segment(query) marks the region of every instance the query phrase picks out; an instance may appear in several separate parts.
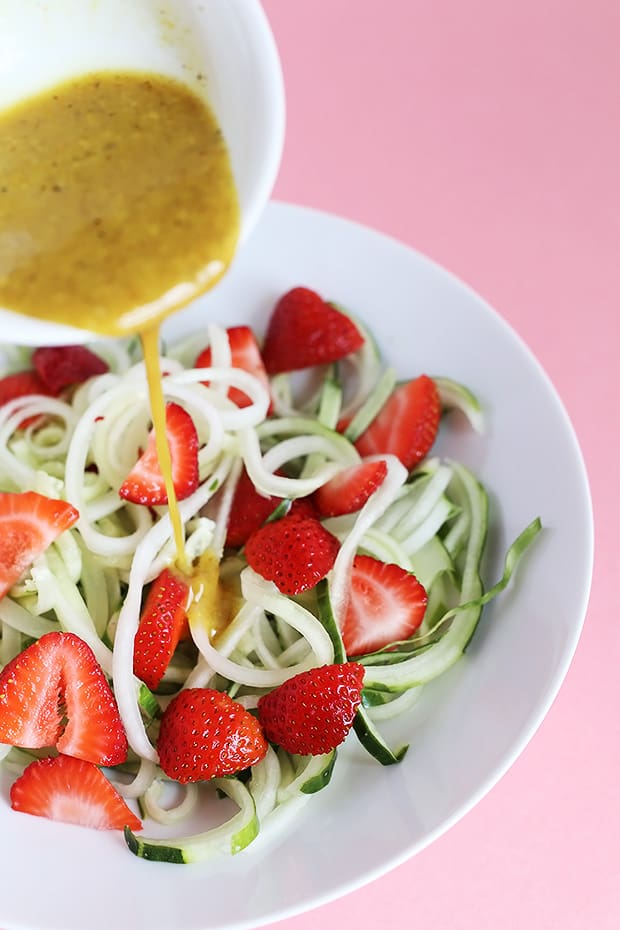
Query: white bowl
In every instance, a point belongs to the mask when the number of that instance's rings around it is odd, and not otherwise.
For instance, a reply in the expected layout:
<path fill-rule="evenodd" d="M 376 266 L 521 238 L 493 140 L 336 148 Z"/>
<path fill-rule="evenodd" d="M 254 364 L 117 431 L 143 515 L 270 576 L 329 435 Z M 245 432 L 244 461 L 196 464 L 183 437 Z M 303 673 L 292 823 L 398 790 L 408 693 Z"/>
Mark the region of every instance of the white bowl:
<path fill-rule="evenodd" d="M 207 99 L 214 110 L 228 144 L 241 205 L 242 221 L 241 242 L 249 235 L 269 198 L 279 165 L 284 137 L 285 112 L 282 76 L 276 46 L 259 0 L 135 0 L 100 0 L 96 3 L 73 0 L 46 2 L 27 0 L 1 0 L 2 26 L 0 33 L 0 110 L 57 83 L 86 72 L 112 68 L 152 71 L 182 80 Z M 0 308 L 0 339 L 35 345 L 83 342 L 93 337 L 86 331 L 36 320 Z"/>

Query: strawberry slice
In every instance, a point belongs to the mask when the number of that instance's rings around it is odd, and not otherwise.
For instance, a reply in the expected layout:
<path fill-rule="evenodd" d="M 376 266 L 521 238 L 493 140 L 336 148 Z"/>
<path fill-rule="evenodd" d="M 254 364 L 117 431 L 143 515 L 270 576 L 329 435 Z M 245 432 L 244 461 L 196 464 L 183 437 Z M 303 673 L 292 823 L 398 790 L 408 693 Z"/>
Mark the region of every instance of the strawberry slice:
<path fill-rule="evenodd" d="M 101 765 L 115 765 L 124 761 L 127 754 L 127 741 L 114 696 L 104 674 L 89 645 L 73 633 L 51 632 L 44 635 L 8 663 L 0 673 L 0 742 L 30 749 L 55 746 L 59 752 Z"/>
<path fill-rule="evenodd" d="M 24 771 L 10 789 L 11 806 L 14 810 L 54 820 L 103 830 L 110 829 L 122 829 L 126 826 L 133 830 L 142 830 L 141 821 L 130 809 L 120 795 L 96 765 L 70 756 L 59 755 L 34 761 Z"/>
<path fill-rule="evenodd" d="M 46 386 L 34 370 L 26 370 L 8 375 L 0 379 L 0 407 L 9 402 L 18 398 L 33 395 L 53 396 L 53 392 Z M 19 424 L 19 428 L 25 429 L 37 420 L 37 416 L 26 418 Z"/>
<path fill-rule="evenodd" d="M 426 375 L 422 375 L 417 378 L 400 385 L 394 390 L 377 416 L 354 444 L 362 456 L 391 453 L 398 457 L 405 467 L 410 470 L 428 454 L 436 438 L 441 414 L 441 404 L 438 391 L 434 381 Z"/>
<path fill-rule="evenodd" d="M 298 594 L 315 586 L 333 566 L 339 547 L 339 540 L 326 530 L 316 518 L 290 513 L 280 519 L 267 524 L 256 531 L 249 538 L 245 546 L 245 554 L 248 564 L 265 579 L 274 581 L 280 592 L 289 595 Z"/>
<path fill-rule="evenodd" d="M 175 696 L 162 715 L 157 746 L 162 770 L 170 777 L 182 783 L 200 781 L 234 774 L 256 764 L 265 756 L 268 747 L 258 720 L 240 704 L 223 692 L 206 688 L 189 688 L 181 691 Z"/>
<path fill-rule="evenodd" d="M 382 483 L 387 473 L 387 463 L 383 460 L 373 460 L 349 467 L 344 469 L 316 491 L 314 495 L 314 501 L 321 516 L 328 517 L 348 514 L 359 510 Z"/>
<path fill-rule="evenodd" d="M 79 517 L 78 511 L 67 502 L 46 497 L 35 492 L 13 493 L 4 491 L 0 495 L 0 538 L 3 542 L 0 546 L 0 597 L 4 596 L 36 558 L 41 553 L 65 530 L 72 526 Z"/>
<path fill-rule="evenodd" d="M 103 374 L 109 371 L 109 366 L 101 357 L 83 345 L 67 345 L 63 346 L 40 347 L 35 350 L 32 357 L 33 364 L 42 381 L 53 394 L 57 394 L 65 388 L 73 385 L 82 383 L 91 377 Z"/>
<path fill-rule="evenodd" d="M 394 642 L 409 638 L 422 622 L 427 604 L 426 591 L 413 574 L 392 563 L 385 563 L 366 555 L 357 555 L 353 561 L 349 598 L 342 627 L 342 639 L 348 656 L 359 656 L 378 650 Z"/>
<path fill-rule="evenodd" d="M 165 671 L 180 640 L 189 637 L 189 626 L 186 611 L 189 598 L 189 587 L 185 580 L 177 574 L 166 568 L 151 584 L 141 616 L 138 629 L 134 641 L 134 673 L 152 690 L 157 688 Z"/>
<path fill-rule="evenodd" d="M 343 742 L 352 726 L 361 698 L 364 674 L 364 667 L 356 663 L 325 665 L 296 675 L 258 700 L 258 716 L 268 740 L 277 744 L 290 753 L 302 755 L 317 755 L 329 752 Z"/>
<path fill-rule="evenodd" d="M 270 389 L 269 381 L 257 341 L 253 331 L 247 326 L 237 326 L 226 329 L 230 347 L 232 367 L 242 369 L 257 377 L 269 393 Z M 251 399 L 242 391 L 235 387 L 231 387 L 228 392 L 228 396 L 238 407 L 245 407 L 251 404 Z M 212 360 L 211 348 L 207 347 L 199 355 L 195 363 L 195 368 L 206 368 L 211 366 Z M 208 381 L 204 384 L 209 385 Z"/>
<path fill-rule="evenodd" d="M 166 432 L 171 454 L 173 483 L 178 500 L 183 500 L 197 489 L 199 481 L 198 454 L 199 443 L 197 433 L 191 416 L 181 407 L 174 403 L 167 403 L 166 408 Z M 119 495 L 128 501 L 149 506 L 167 504 L 168 500 L 163 476 L 159 465 L 156 446 L 155 433 L 151 430 L 146 449 L 120 488 Z"/>
<path fill-rule="evenodd" d="M 271 375 L 282 372 L 288 372 L 337 361 L 354 352 L 362 346 L 364 340 L 352 321 L 346 316 L 321 298 L 316 292 L 304 287 L 296 287 L 286 293 L 278 302 L 269 321 L 263 349 L 263 358 L 266 370 Z"/>

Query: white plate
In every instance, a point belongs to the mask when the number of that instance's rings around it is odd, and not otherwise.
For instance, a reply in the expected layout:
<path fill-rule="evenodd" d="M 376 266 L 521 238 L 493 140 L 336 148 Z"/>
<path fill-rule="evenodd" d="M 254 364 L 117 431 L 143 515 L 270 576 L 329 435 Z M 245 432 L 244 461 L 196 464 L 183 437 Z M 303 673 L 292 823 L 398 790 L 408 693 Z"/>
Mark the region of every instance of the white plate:
<path fill-rule="evenodd" d="M 168 328 L 179 333 L 195 329 L 208 316 L 231 324 L 248 320 L 261 330 L 275 299 L 289 287 L 302 283 L 351 308 L 370 324 L 386 354 L 402 375 L 445 374 L 468 384 L 487 410 L 488 433 L 481 439 L 456 422 L 446 429 L 438 450 L 474 467 L 491 492 L 493 506 L 486 580 L 496 579 L 505 547 L 536 514 L 547 528 L 523 561 L 512 589 L 487 609 L 466 658 L 425 694 L 414 713 L 385 729 L 391 738 L 411 741 L 411 749 L 402 764 L 384 770 L 362 751 L 352 734 L 341 754 L 331 785 L 312 799 L 293 830 L 263 847 L 258 842 L 233 859 L 186 867 L 137 860 L 128 852 L 119 833 L 100 833 L 14 813 L 8 807 L 8 779 L 2 785 L 0 824 L 3 852 L 0 924 L 6 930 L 110 930 L 235 930 L 250 928 L 307 910 L 367 883 L 427 846 L 475 805 L 512 764 L 542 721 L 567 671 L 584 619 L 592 567 L 592 515 L 587 480 L 579 448 L 563 407 L 544 372 L 514 332 L 479 297 L 445 271 L 395 241 L 345 221 L 305 209 L 272 204 L 227 278 L 212 295 L 173 319 Z"/>

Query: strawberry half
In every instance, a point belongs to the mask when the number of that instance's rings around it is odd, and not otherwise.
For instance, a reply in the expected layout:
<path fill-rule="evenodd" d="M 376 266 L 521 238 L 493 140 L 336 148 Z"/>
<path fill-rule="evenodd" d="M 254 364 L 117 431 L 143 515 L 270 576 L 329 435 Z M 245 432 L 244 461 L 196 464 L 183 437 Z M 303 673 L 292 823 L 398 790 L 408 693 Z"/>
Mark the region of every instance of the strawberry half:
<path fill-rule="evenodd" d="M 232 502 L 227 530 L 226 545 L 230 547 L 240 547 L 244 545 L 251 534 L 262 526 L 281 501 L 281 498 L 259 494 L 247 472 L 243 469 L 238 480 Z"/>
<path fill-rule="evenodd" d="M 296 287 L 289 291 L 278 301 L 269 321 L 263 348 L 263 358 L 266 370 L 271 375 L 282 372 L 288 372 L 337 361 L 354 352 L 362 346 L 364 340 L 352 321 L 346 316 L 321 298 L 316 292 L 304 287 Z"/>
<path fill-rule="evenodd" d="M 230 347 L 232 367 L 242 369 L 257 377 L 269 392 L 270 388 L 269 381 L 257 341 L 253 331 L 247 326 L 237 326 L 226 329 Z M 235 387 L 229 387 L 228 396 L 238 407 L 245 407 L 251 404 L 250 398 L 242 391 Z M 194 368 L 206 368 L 211 366 L 212 360 L 211 348 L 207 347 L 200 354 L 196 360 Z M 203 383 L 208 385 L 208 381 Z"/>
<path fill-rule="evenodd" d="M 282 502 L 283 498 L 275 496 L 264 496 L 257 491 L 250 477 L 244 469 L 241 473 L 235 489 L 228 522 L 226 541 L 226 545 L 230 547 L 241 548 L 247 541 L 251 534 L 260 528 Z M 288 515 L 292 515 L 318 518 L 318 510 L 312 498 L 305 497 L 293 500 L 288 511 Z"/>
<path fill-rule="evenodd" d="M 223 692 L 206 688 L 188 688 L 179 692 L 170 703 L 162 716 L 157 746 L 162 770 L 170 777 L 182 783 L 193 782 L 235 774 L 259 762 L 267 753 L 267 745 L 258 720 L 241 705 Z"/>
<path fill-rule="evenodd" d="M 396 387 L 377 416 L 354 444 L 362 456 L 391 453 L 398 457 L 405 467 L 410 470 L 428 454 L 436 438 L 441 414 L 441 404 L 438 391 L 434 381 L 426 375 L 422 375 L 417 378 Z"/>
<path fill-rule="evenodd" d="M 314 501 L 321 516 L 327 517 L 343 515 L 355 512 L 361 508 L 382 483 L 387 473 L 387 463 L 383 460 L 374 460 L 355 465 L 344 469 L 317 490 L 314 495 Z"/>
<path fill-rule="evenodd" d="M 0 379 L 0 407 L 12 400 L 31 395 L 53 396 L 53 392 L 46 386 L 34 370 L 26 370 L 8 375 Z M 19 424 L 19 428 L 25 429 L 39 418 L 35 416 L 26 418 Z"/>
<path fill-rule="evenodd" d="M 80 345 L 69 345 L 65 346 L 40 347 L 35 350 L 32 357 L 33 364 L 41 380 L 53 394 L 57 394 L 65 388 L 73 385 L 82 383 L 91 377 L 103 374 L 109 371 L 109 366 L 101 357 L 84 346 Z"/>
<path fill-rule="evenodd" d="M 28 647 L 6 665 L 0 674 L 0 743 L 31 749 L 55 746 L 59 752 L 101 765 L 115 765 L 124 761 L 127 754 L 127 741 L 114 696 L 90 646 L 73 633 L 49 632 Z"/>
<path fill-rule="evenodd" d="M 35 492 L 13 493 L 3 491 L 0 495 L 0 538 L 2 542 L 0 546 L 0 597 L 4 596 L 36 558 L 41 553 L 65 530 L 72 526 L 79 517 L 78 511 L 70 504 L 64 501 L 46 497 Z"/>
<path fill-rule="evenodd" d="M 427 604 L 426 591 L 413 574 L 392 563 L 385 563 L 366 555 L 357 555 L 353 561 L 349 597 L 341 632 L 347 655 L 357 656 L 378 650 L 394 642 L 409 638 L 422 622 Z"/>
<path fill-rule="evenodd" d="M 364 667 L 356 663 L 348 663 L 323 666 L 298 674 L 258 700 L 258 715 L 267 739 L 291 753 L 302 755 L 317 755 L 329 752 L 342 743 L 351 728 L 360 703 L 364 676 Z"/>
<path fill-rule="evenodd" d="M 189 587 L 183 578 L 169 569 L 165 569 L 152 583 L 146 599 L 134 641 L 134 659 L 133 666 L 134 674 L 139 678 L 152 690 L 157 688 L 165 671 L 180 640 L 189 637 L 189 626 L 186 612 L 189 596 Z"/>
<path fill-rule="evenodd" d="M 291 513 L 278 520 L 267 524 L 252 534 L 247 541 L 244 551 L 248 564 L 265 579 L 274 581 L 280 592 L 290 595 L 298 594 L 315 586 L 333 566 L 339 547 L 339 541 L 315 518 Z"/>
<path fill-rule="evenodd" d="M 60 754 L 59 756 L 33 761 L 10 788 L 11 806 L 14 810 L 54 820 L 103 830 L 110 829 L 122 829 L 126 826 L 133 830 L 142 830 L 141 821 L 130 809 L 120 795 L 95 764 Z"/>
<path fill-rule="evenodd" d="M 167 403 L 166 408 L 166 432 L 171 455 L 173 483 L 178 500 L 183 500 L 197 489 L 199 481 L 198 452 L 199 444 L 197 433 L 191 416 L 181 407 L 174 403 Z M 126 500 L 149 506 L 167 504 L 168 500 L 163 476 L 160 468 L 157 454 L 155 432 L 150 432 L 146 449 L 120 488 L 119 495 Z"/>

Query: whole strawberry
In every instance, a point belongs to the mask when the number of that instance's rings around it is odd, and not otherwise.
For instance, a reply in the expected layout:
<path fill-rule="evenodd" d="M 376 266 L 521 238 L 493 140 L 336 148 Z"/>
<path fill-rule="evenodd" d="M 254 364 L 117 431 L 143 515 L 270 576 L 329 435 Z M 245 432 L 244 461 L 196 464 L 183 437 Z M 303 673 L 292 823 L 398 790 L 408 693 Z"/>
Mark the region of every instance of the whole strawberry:
<path fill-rule="evenodd" d="M 314 291 L 304 287 L 295 287 L 281 297 L 270 318 L 263 348 L 263 358 L 266 370 L 270 375 L 297 370 L 337 361 L 358 350 L 363 344 L 363 337 L 352 321 Z"/>
<path fill-rule="evenodd" d="M 206 688 L 191 688 L 180 691 L 173 699 L 162 716 L 157 746 L 162 770 L 170 777 L 182 783 L 195 782 L 234 774 L 256 764 L 265 756 L 268 748 L 259 721 L 241 705 L 222 692 Z"/>
<path fill-rule="evenodd" d="M 32 358 L 33 365 L 38 375 L 52 393 L 57 394 L 66 387 L 82 383 L 91 377 L 106 374 L 110 368 L 103 358 L 83 345 L 58 346 L 42 347 L 35 349 Z"/>
<path fill-rule="evenodd" d="M 357 663 L 325 665 L 299 674 L 259 699 L 258 704 L 259 719 L 269 740 L 291 753 L 302 755 L 319 755 L 330 751 L 342 743 L 352 726 L 360 703 L 365 668 Z"/>
<path fill-rule="evenodd" d="M 289 595 L 298 594 L 315 586 L 332 569 L 339 547 L 339 540 L 321 525 L 319 520 L 314 517 L 304 515 L 306 509 L 290 513 L 278 520 L 268 523 L 253 533 L 246 542 L 245 555 L 249 565 L 265 579 L 273 581 L 281 593 Z"/>

